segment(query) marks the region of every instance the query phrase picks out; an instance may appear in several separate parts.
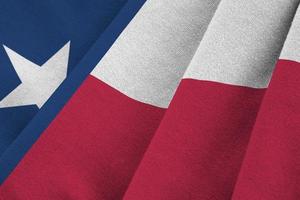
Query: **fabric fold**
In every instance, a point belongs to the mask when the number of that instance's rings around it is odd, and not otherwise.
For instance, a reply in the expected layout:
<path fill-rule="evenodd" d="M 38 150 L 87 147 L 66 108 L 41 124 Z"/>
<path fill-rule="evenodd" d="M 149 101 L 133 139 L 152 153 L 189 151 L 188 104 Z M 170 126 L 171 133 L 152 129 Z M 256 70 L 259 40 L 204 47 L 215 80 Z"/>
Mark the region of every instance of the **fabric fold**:
<path fill-rule="evenodd" d="M 45 105 L 35 123 L 31 123 L 2 156 L 0 162 L 8 165 L 0 165 L 0 179 L 5 181 L 0 186 L 0 200 L 80 199 L 169 200 L 199 199 L 204 200 L 260 200 L 296 200 L 300 198 L 300 156 L 299 138 L 300 100 L 300 63 L 300 21 L 299 0 L 239 1 L 233 0 L 149 0 L 140 8 L 143 2 L 130 15 L 131 22 L 126 21 L 118 31 L 105 32 L 116 37 L 108 36 L 98 41 L 79 64 L 90 68 L 86 71 L 78 69 L 60 86 L 60 92 L 70 92 L 54 107 Z M 106 39 L 112 41 L 103 50 L 97 47 Z M 39 119 L 46 115 L 53 116 L 44 121 Z"/>
<path fill-rule="evenodd" d="M 193 56 L 218 4 L 218 0 L 213 1 L 209 0 L 186 1 L 176 0 L 149 0 L 143 6 L 112 46 L 107 53 L 44 132 L 12 173 L 1 186 L 0 196 L 7 199 L 121 199 L 151 139 L 159 124 L 183 74 Z"/>
<path fill-rule="evenodd" d="M 299 94 L 300 88 L 300 81 L 299 77 L 300 71 L 299 57 L 300 49 L 300 39 L 299 35 L 300 29 L 300 10 L 298 9 L 278 61 L 268 89 L 265 95 L 253 130 L 247 151 L 239 176 L 232 199 L 236 200 L 239 199 L 245 200 L 249 199 L 254 200 L 259 199 L 270 200 L 276 199 L 295 200 L 300 198 L 300 181 L 299 177 L 300 169 L 300 149 L 299 145 L 300 141 L 300 126 L 299 122 L 300 116 L 300 98 Z"/>
<path fill-rule="evenodd" d="M 144 199 L 226 199 L 230 199 L 233 191 L 240 168 L 256 118 L 276 61 L 279 55 L 299 1 L 237 1 L 223 0 L 220 4 L 176 92 L 174 97 L 135 174 L 124 197 L 125 200 Z"/>

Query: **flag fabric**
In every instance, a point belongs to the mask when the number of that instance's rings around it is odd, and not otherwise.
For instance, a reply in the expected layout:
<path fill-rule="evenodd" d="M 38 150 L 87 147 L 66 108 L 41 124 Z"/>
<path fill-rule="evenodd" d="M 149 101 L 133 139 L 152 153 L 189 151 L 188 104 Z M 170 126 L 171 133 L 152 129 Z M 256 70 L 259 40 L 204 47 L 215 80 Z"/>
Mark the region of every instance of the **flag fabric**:
<path fill-rule="evenodd" d="M 244 1 L 226 0 L 134 0 L 120 1 L 81 2 L 41 3 L 32 4 L 24 3 L 13 12 L 20 10 L 26 13 L 17 17 L 35 21 L 22 36 L 23 38 L 41 25 L 38 19 L 32 17 L 47 15 L 50 25 L 45 27 L 53 32 L 42 31 L 32 36 L 41 38 L 30 45 L 33 50 L 28 52 L 26 44 L 13 39 L 21 39 L 14 31 L 17 25 L 11 25 L 11 43 L 3 41 L 3 54 L 13 73 L 6 72 L 3 90 L 3 98 L 0 102 L 0 151 L 0 200 L 70 199 L 181 200 L 187 199 L 212 200 L 261 200 L 296 200 L 300 198 L 300 136 L 300 98 L 299 93 L 300 13 L 297 0 Z M 60 35 L 53 39 L 47 50 L 40 54 L 49 41 L 45 42 L 51 33 Z M 65 34 L 53 21 L 58 20 L 67 27 Z M 17 83 L 8 78 L 17 75 Z M 45 9 L 42 14 L 36 13 L 41 8 Z M 80 50 L 73 46 L 80 45 Z"/>
<path fill-rule="evenodd" d="M 1 45 L 0 56 L 1 63 L 0 74 L 0 156 L 10 144 L 11 144 L 27 124 L 35 115 L 55 90 L 65 78 L 75 67 L 79 61 L 90 47 L 106 28 L 110 22 L 126 2 L 125 0 L 107 0 L 97 1 L 93 0 L 88 2 L 81 0 L 77 0 L 72 2 L 64 1 L 54 2 L 13 0 L 11 1 L 1 1 L 0 26 L 1 26 L 0 41 Z"/>
<path fill-rule="evenodd" d="M 300 169 L 300 164 L 299 155 L 300 151 L 299 144 L 300 140 L 298 133 L 300 132 L 299 115 L 300 98 L 299 95 L 299 55 L 300 51 L 299 47 L 300 15 L 300 9 L 298 8 L 282 50 L 269 86 L 265 94 L 252 132 L 251 137 L 239 176 L 234 194 L 233 199 L 297 199 L 300 197 L 300 188 L 299 184 L 300 180 L 298 176 Z"/>
<path fill-rule="evenodd" d="M 219 6 L 188 68 L 185 73 L 176 93 L 137 170 L 124 199 L 230 199 L 234 190 L 236 180 L 240 170 L 250 135 L 253 131 L 253 127 L 257 119 L 257 115 L 276 60 L 287 33 L 297 5 L 295 1 L 282 4 L 276 1 L 265 3 L 250 1 L 245 2 L 239 1 L 221 1 Z M 273 196 L 263 197 L 254 195 L 258 189 L 253 189 L 254 194 L 246 192 L 236 199 L 273 199 Z M 246 180 L 256 185 L 252 176 Z M 250 162 L 255 166 L 258 162 Z M 248 188 L 246 184 L 242 189 Z"/>

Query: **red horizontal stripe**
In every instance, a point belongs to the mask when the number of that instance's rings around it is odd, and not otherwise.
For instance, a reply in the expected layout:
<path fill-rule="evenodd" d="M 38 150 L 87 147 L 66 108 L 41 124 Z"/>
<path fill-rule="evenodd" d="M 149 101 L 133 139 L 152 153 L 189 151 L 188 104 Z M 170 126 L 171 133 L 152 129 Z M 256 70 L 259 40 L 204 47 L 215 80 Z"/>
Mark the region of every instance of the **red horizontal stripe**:
<path fill-rule="evenodd" d="M 269 87 L 264 98 L 250 141 L 248 149 L 236 187 L 233 200 L 296 200 L 300 199 L 300 107 L 300 64 L 296 62 L 284 60 L 278 62 Z"/>
<path fill-rule="evenodd" d="M 29 200 L 56 199 L 120 199 L 126 188 L 147 146 L 163 115 L 165 110 L 138 102 L 122 94 L 94 77 L 89 76 L 71 99 L 37 141 L 1 187 L 0 196 L 6 200 L 16 199 Z"/>
<path fill-rule="evenodd" d="M 230 199 L 252 128 L 265 90 L 263 89 L 255 89 L 212 82 L 184 79 L 181 83 L 172 102 L 141 163 L 125 195 L 126 200 L 170 199 L 174 200 L 193 199 Z"/>

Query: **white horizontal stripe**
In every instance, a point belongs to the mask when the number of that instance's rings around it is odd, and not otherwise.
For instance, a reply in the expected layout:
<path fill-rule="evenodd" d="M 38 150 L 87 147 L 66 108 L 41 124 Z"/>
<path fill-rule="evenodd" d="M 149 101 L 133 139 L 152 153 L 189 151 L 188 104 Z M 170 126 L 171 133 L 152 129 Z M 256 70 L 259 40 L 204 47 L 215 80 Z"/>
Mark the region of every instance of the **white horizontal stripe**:
<path fill-rule="evenodd" d="M 123 32 L 108 52 L 92 72 L 93 75 L 130 97 L 142 102 L 161 107 L 167 107 L 183 74 L 192 58 L 218 4 L 219 0 L 148 0 L 135 17 Z"/>
<path fill-rule="evenodd" d="M 300 8 L 298 8 L 287 37 L 280 55 L 280 59 L 284 59 L 291 60 L 295 61 L 300 62 Z"/>
<path fill-rule="evenodd" d="M 298 0 L 269 0 L 265 1 L 259 0 L 222 0 L 214 16 L 188 69 L 184 76 L 186 78 L 192 78 L 202 80 L 207 80 L 256 88 L 263 88 L 267 87 L 275 64 L 277 60 L 298 4 Z"/>

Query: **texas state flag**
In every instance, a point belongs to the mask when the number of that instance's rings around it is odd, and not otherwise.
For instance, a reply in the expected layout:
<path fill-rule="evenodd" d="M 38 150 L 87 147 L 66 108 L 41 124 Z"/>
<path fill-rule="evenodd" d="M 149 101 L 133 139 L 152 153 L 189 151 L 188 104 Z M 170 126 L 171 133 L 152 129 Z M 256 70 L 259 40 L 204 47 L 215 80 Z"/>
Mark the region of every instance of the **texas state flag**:
<path fill-rule="evenodd" d="M 70 95 L 82 78 L 94 67 L 93 63 L 100 59 L 140 7 L 144 1 L 111 0 L 91 1 L 78 0 L 74 1 L 30 1 L 15 0 L 11 1 L 1 1 L 0 24 L 1 28 L 0 39 L 0 124 L 0 156 L 3 163 L 0 168 L 1 190 L 5 188 L 2 184 L 42 132 L 42 128 L 47 126 Z M 43 107 L 60 85 L 66 79 L 70 80 L 62 91 L 57 93 L 48 105 Z M 13 191 L 8 197 L 0 195 L 0 199 L 34 199 L 38 197 L 16 196 Z M 81 64 L 86 56 L 94 57 L 85 63 Z M 30 131 L 30 125 L 31 121 L 33 125 Z M 16 144 L 22 140 L 22 145 Z M 39 197 L 43 199 L 49 199 L 46 197 Z M 90 56 L 94 52 L 98 54 Z M 73 73 L 76 68 L 78 72 Z M 41 120 L 39 123 L 34 120 Z M 43 112 L 43 116 L 38 116 Z M 115 18 L 119 19 L 114 22 Z"/>
<path fill-rule="evenodd" d="M 47 100 L 63 81 L 73 70 L 78 63 L 97 39 L 103 32 L 125 4 L 127 0 L 117 0 L 85 1 L 81 0 L 69 2 L 70 1 L 32 1 L 12 0 L 12 1 L 1 1 L 0 24 L 1 28 L 0 39 L 0 57 L 1 63 L 0 74 L 0 155 L 1 155 L 39 110 Z"/>
<path fill-rule="evenodd" d="M 13 1 L 3 3 L 0 21 L 3 27 L 0 31 L 2 69 L 1 78 L 0 128 L 0 200 L 166 200 L 300 200 L 300 63 L 300 12 L 298 0 L 239 0 L 144 0 L 72 1 L 62 0 L 37 2 Z"/>

